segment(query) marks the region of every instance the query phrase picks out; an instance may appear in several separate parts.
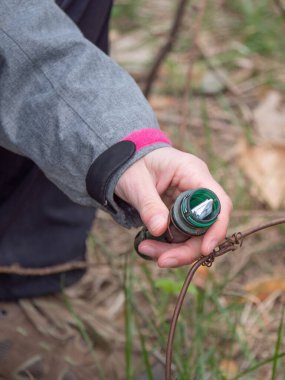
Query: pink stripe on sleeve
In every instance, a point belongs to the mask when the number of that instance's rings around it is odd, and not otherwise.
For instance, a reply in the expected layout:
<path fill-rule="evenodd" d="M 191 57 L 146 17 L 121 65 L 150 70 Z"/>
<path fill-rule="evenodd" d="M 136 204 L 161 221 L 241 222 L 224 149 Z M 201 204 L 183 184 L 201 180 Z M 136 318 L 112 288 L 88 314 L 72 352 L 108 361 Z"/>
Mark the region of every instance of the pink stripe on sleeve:
<path fill-rule="evenodd" d="M 172 145 L 172 143 L 168 137 L 160 130 L 156 129 L 143 129 L 133 132 L 125 137 L 120 141 L 132 141 L 136 146 L 136 151 L 138 151 L 147 146 L 162 142 L 167 144 Z"/>

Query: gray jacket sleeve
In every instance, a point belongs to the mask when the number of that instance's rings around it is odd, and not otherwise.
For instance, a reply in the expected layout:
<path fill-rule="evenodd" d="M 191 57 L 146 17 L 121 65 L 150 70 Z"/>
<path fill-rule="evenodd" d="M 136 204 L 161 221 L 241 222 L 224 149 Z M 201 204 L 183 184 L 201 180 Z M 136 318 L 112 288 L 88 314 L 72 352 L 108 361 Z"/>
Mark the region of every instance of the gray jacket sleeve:
<path fill-rule="evenodd" d="M 51 181 L 55 184 L 74 201 L 83 205 L 101 207 L 87 194 L 85 182 L 86 175 L 91 164 L 103 151 L 130 133 L 145 128 L 159 128 L 155 116 L 133 79 L 107 56 L 84 38 L 76 26 L 57 6 L 53 0 L 0 0 L 0 146 L 27 157 L 34 161 Z M 116 211 L 115 219 L 124 226 L 138 225 L 138 216 L 128 210 L 121 209 Z M 162 143 L 158 143 L 139 151 L 120 171 L 120 175 L 131 164 L 149 151 L 167 145 Z M 108 191 L 110 199 L 117 179 L 113 178 L 111 182 L 113 187 Z"/>

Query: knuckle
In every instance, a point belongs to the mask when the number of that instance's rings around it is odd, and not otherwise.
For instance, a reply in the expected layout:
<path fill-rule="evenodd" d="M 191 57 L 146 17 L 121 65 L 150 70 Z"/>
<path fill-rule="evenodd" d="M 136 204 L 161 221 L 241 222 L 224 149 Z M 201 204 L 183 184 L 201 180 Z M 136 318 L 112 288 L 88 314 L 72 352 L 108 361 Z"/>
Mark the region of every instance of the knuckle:
<path fill-rule="evenodd" d="M 202 169 L 208 172 L 209 172 L 209 169 L 207 163 L 201 160 L 200 161 L 200 165 Z"/>
<path fill-rule="evenodd" d="M 202 170 L 208 172 L 209 172 L 208 166 L 206 162 L 201 159 L 197 157 L 196 158 L 196 163 L 197 169 Z"/>
<path fill-rule="evenodd" d="M 226 206 L 229 211 L 229 213 L 231 213 L 233 209 L 233 205 L 232 201 L 228 195 L 226 195 L 224 201 L 224 202 Z"/>
<path fill-rule="evenodd" d="M 147 218 L 151 215 L 155 214 L 158 212 L 157 208 L 157 204 L 152 200 L 147 200 L 149 199 L 145 200 L 141 208 L 141 215 L 143 219 L 146 218 Z"/>
<path fill-rule="evenodd" d="M 197 169 L 201 169 L 208 170 L 208 167 L 205 161 L 204 161 L 198 157 L 196 156 L 191 156 L 191 159 L 189 161 L 196 166 Z"/>

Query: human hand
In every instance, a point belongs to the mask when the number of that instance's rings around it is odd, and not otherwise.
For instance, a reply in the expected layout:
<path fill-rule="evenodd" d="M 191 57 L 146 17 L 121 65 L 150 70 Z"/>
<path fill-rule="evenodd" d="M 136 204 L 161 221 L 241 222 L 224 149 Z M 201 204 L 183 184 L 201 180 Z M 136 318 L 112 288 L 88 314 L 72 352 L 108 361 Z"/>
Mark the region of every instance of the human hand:
<path fill-rule="evenodd" d="M 175 267 L 190 264 L 202 254 L 207 255 L 225 238 L 232 206 L 231 201 L 219 184 L 212 177 L 205 163 L 194 155 L 182 152 L 171 147 L 166 147 L 152 151 L 136 162 L 125 171 L 118 182 L 115 191 L 117 195 L 137 209 L 143 222 L 152 235 L 159 236 L 166 231 L 168 223 L 169 208 L 180 193 L 187 190 L 203 187 L 214 191 L 219 198 L 221 205 L 221 211 L 217 220 L 203 236 L 192 238 L 183 243 L 166 243 L 153 240 L 146 240 L 140 243 L 139 252 L 156 260 L 160 267 Z"/>

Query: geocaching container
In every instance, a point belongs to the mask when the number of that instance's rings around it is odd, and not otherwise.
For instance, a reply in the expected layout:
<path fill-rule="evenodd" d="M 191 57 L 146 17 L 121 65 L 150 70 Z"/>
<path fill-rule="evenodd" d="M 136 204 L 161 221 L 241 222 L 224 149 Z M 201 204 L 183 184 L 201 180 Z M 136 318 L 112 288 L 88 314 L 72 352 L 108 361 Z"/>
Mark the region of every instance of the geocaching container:
<path fill-rule="evenodd" d="M 185 241 L 194 236 L 198 236 L 202 235 L 215 223 L 220 212 L 221 207 L 220 202 L 216 194 L 212 191 L 206 188 L 197 188 L 199 189 L 185 191 L 179 195 L 170 209 L 169 218 L 169 223 L 167 231 L 162 235 L 158 237 L 152 236 L 145 226 L 138 234 L 135 239 L 134 245 L 137 252 L 140 256 L 146 259 L 151 259 L 151 258 L 140 253 L 138 249 L 139 244 L 144 240 L 148 239 L 172 243 L 180 243 Z"/>

